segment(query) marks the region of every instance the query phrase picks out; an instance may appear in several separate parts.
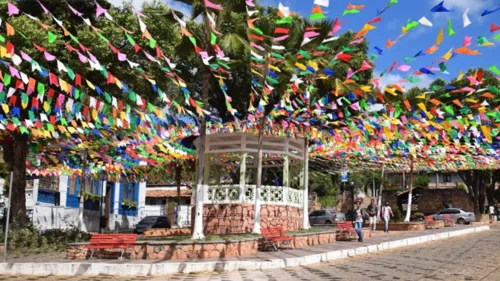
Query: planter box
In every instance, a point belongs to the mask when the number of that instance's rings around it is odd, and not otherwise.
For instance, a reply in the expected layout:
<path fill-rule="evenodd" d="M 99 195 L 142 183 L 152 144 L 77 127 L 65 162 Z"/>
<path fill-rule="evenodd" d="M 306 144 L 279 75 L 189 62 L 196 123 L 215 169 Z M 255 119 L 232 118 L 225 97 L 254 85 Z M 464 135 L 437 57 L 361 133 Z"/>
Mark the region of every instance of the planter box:
<path fill-rule="evenodd" d="M 143 236 L 146 237 L 157 237 L 172 236 L 176 236 L 191 235 L 191 229 L 189 228 L 171 228 L 169 229 L 151 229 L 144 231 Z"/>

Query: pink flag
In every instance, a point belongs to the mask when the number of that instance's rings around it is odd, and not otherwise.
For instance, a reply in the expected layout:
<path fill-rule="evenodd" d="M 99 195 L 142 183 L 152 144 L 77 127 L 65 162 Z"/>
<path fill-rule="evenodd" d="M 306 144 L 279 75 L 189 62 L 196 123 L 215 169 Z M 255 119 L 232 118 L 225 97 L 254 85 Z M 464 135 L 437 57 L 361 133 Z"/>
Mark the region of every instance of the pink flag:
<path fill-rule="evenodd" d="M 315 37 L 319 35 L 321 35 L 317 32 L 312 31 L 308 31 L 304 33 L 304 38 L 310 38 Z"/>
<path fill-rule="evenodd" d="M 38 0 L 37 1 L 41 7 L 44 11 L 45 14 L 49 14 L 49 12 L 47 8 Z"/>
<path fill-rule="evenodd" d="M 359 102 L 357 102 L 352 104 L 349 106 L 353 109 L 357 111 L 359 111 Z"/>
<path fill-rule="evenodd" d="M 44 56 L 47 61 L 53 61 L 55 58 L 55 56 L 51 54 L 46 51 L 44 51 Z"/>
<path fill-rule="evenodd" d="M 284 40 L 288 38 L 290 36 L 288 35 L 283 35 L 285 36 L 281 36 L 279 37 L 273 38 L 273 42 L 279 42 Z"/>
<path fill-rule="evenodd" d="M 120 52 L 118 54 L 118 59 L 119 61 L 123 61 L 127 60 L 127 56 L 124 54 Z"/>
<path fill-rule="evenodd" d="M 472 37 L 469 36 L 465 36 L 463 43 L 463 46 L 470 46 L 471 44 Z"/>
<path fill-rule="evenodd" d="M 255 7 L 255 3 L 254 5 L 253 0 L 246 0 L 246 5 L 247 5 L 251 7 Z"/>
<path fill-rule="evenodd" d="M 258 45 L 253 42 L 250 42 L 250 45 L 253 47 L 262 51 L 265 51 L 265 49 L 261 46 Z"/>
<path fill-rule="evenodd" d="M 12 77 L 16 77 L 20 79 L 19 70 L 11 66 L 9 66 L 10 73 Z"/>
<path fill-rule="evenodd" d="M 361 38 L 354 40 L 349 43 L 349 45 L 352 45 L 359 44 L 365 40 L 364 36 L 363 38 L 362 36 Z"/>
<path fill-rule="evenodd" d="M 88 59 L 88 58 L 79 52 L 77 50 L 77 52 L 79 56 L 80 61 L 83 63 L 87 63 Z"/>
<path fill-rule="evenodd" d="M 362 65 L 358 70 L 358 72 L 361 71 L 367 70 L 372 68 L 372 67 L 369 63 L 364 60 L 363 59 Z"/>
<path fill-rule="evenodd" d="M 82 16 L 82 13 L 73 8 L 72 6 L 68 4 L 68 6 L 70 9 L 75 15 Z"/>
<path fill-rule="evenodd" d="M 8 15 L 10 16 L 19 14 L 19 10 L 16 6 L 9 2 L 7 3 L 8 11 Z"/>
<path fill-rule="evenodd" d="M 403 65 L 405 64 L 398 66 L 397 69 L 403 72 L 406 72 L 410 70 L 411 68 L 411 66 L 409 65 Z"/>
<path fill-rule="evenodd" d="M 96 12 L 96 18 L 97 18 L 101 15 L 107 12 L 107 10 L 103 8 L 96 2 L 97 7 Z"/>
<path fill-rule="evenodd" d="M 156 61 L 156 59 L 152 56 L 146 52 L 144 50 L 143 52 L 150 61 Z"/>
<path fill-rule="evenodd" d="M 350 67 L 348 70 L 346 79 L 350 79 L 355 73 L 355 71 L 354 73 Z"/>
<path fill-rule="evenodd" d="M 210 8 L 218 10 L 222 10 L 222 7 L 219 5 L 213 3 L 208 0 L 204 0 L 204 3 L 207 8 Z"/>

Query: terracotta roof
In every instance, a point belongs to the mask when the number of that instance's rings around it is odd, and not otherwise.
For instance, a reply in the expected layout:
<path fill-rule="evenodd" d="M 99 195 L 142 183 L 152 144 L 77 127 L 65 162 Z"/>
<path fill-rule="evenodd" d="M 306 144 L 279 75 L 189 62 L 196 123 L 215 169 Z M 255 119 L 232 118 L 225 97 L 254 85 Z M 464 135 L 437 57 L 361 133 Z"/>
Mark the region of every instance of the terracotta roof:
<path fill-rule="evenodd" d="M 177 197 L 177 190 L 146 190 L 146 197 L 156 197 L 154 198 L 163 197 Z M 193 190 L 181 190 L 180 193 L 181 193 L 181 197 L 191 197 L 192 191 Z"/>

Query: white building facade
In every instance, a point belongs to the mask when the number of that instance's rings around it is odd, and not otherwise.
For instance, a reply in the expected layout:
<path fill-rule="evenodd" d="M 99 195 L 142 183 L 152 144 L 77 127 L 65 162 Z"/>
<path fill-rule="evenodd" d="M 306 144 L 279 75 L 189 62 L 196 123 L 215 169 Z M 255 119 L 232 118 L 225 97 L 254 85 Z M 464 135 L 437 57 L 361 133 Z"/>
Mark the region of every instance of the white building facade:
<path fill-rule="evenodd" d="M 89 232 L 99 232 L 99 224 L 103 216 L 103 229 L 110 231 L 116 231 L 133 229 L 138 222 L 145 216 L 145 193 L 146 183 L 114 182 L 109 182 L 92 179 L 88 179 L 84 182 L 79 178 L 70 178 L 66 176 L 46 177 L 28 181 L 26 193 L 26 203 L 30 218 L 35 226 L 41 229 L 65 229 L 79 226 L 80 193 L 84 195 L 83 212 L 83 223 L 81 230 Z"/>

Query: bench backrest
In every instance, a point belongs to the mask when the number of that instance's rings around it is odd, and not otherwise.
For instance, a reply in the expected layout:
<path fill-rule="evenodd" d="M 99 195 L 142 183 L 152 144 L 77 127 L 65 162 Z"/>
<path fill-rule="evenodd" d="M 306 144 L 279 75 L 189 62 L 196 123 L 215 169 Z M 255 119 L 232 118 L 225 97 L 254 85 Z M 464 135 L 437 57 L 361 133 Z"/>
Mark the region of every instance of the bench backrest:
<path fill-rule="evenodd" d="M 284 236 L 284 228 L 280 227 L 268 227 L 266 228 L 261 228 L 261 233 L 264 238 L 268 238 L 279 237 Z"/>
<path fill-rule="evenodd" d="M 133 244 L 135 243 L 137 239 L 137 235 L 135 234 L 93 234 L 90 240 L 90 244 Z"/>
<path fill-rule="evenodd" d="M 340 230 L 344 230 L 352 228 L 352 224 L 353 223 L 345 221 L 347 222 L 337 222 L 336 224 L 338 229 Z"/>
<path fill-rule="evenodd" d="M 434 220 L 432 216 L 425 216 L 425 221 L 428 222 L 434 222 Z"/>

